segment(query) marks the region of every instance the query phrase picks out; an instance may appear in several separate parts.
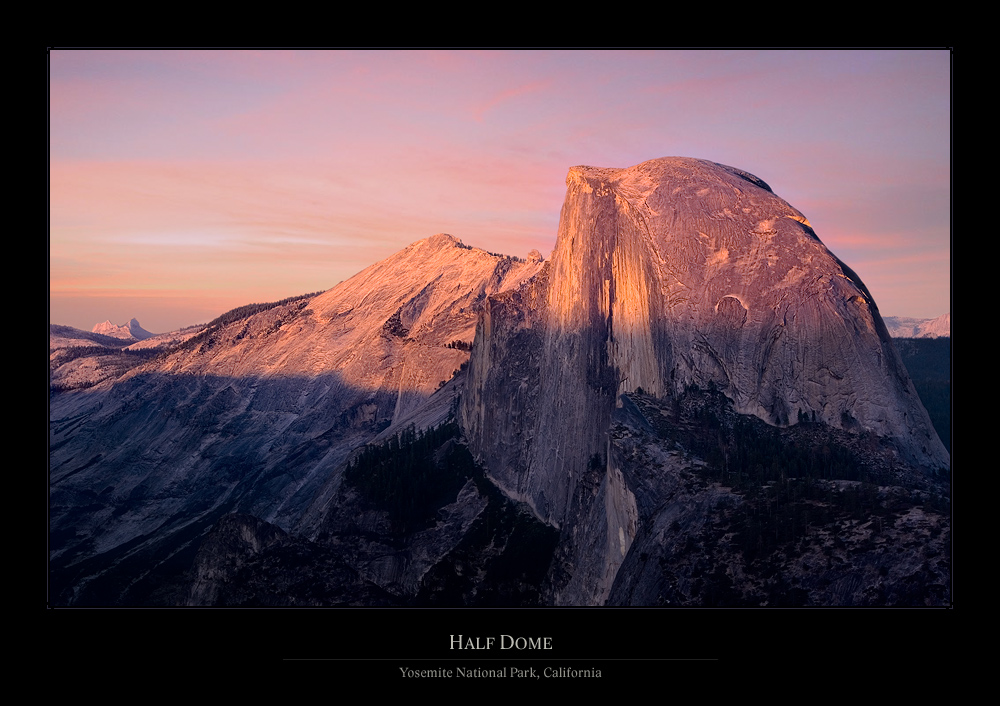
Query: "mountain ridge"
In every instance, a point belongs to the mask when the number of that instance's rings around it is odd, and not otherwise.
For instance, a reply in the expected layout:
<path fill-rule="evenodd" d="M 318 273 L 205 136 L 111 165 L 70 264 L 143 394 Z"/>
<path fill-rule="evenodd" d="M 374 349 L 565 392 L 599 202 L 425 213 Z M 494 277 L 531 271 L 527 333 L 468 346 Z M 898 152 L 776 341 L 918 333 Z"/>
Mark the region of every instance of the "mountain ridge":
<path fill-rule="evenodd" d="M 883 317 L 891 336 L 895 338 L 949 338 L 951 334 L 950 312 L 931 319 L 921 318 L 887 316 Z"/>
<path fill-rule="evenodd" d="M 383 429 L 417 411 L 467 361 L 468 351 L 450 344 L 471 338 L 478 306 L 488 295 L 518 284 L 543 263 L 494 255 L 464 245 L 451 236 L 439 235 L 419 241 L 326 292 L 211 325 L 171 349 L 93 385 L 59 392 L 50 398 L 50 496 L 53 567 L 58 601 L 94 600 L 114 592 L 101 582 L 116 581 L 108 572 L 137 556 L 193 551 L 192 522 L 204 530 L 222 514 L 241 510 L 290 530 L 331 476 L 336 476 L 352 450 L 374 438 Z"/>

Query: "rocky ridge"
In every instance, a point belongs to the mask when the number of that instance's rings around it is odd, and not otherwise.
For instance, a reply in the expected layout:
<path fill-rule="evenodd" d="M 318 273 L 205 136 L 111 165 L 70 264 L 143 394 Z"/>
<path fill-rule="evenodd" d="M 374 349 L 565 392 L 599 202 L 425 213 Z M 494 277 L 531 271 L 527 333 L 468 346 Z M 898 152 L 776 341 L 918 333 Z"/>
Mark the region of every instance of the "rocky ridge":
<path fill-rule="evenodd" d="M 542 262 L 492 255 L 442 233 L 416 243 L 324 293 L 271 305 L 254 305 L 221 318 L 175 348 L 87 389 L 72 389 L 53 396 L 50 403 L 50 496 L 53 567 L 57 600 L 72 602 L 115 593 L 103 581 L 117 585 L 124 580 L 107 572 L 130 561 L 150 563 L 149 557 L 194 550 L 194 541 L 222 515 L 240 510 L 289 530 L 298 522 L 324 486 L 333 484 L 352 450 L 371 440 L 395 421 L 413 416 L 466 362 L 479 306 L 488 296 L 518 285 L 542 267 Z M 146 589 L 132 577 L 125 584 L 136 597 Z M 433 414 L 447 415 L 448 404 Z"/>

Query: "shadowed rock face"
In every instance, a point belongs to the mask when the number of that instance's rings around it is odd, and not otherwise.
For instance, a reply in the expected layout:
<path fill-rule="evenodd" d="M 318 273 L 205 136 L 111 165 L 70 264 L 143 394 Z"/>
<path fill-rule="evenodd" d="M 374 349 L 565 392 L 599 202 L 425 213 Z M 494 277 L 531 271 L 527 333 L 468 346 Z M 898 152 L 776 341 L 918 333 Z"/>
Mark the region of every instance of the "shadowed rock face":
<path fill-rule="evenodd" d="M 544 520 L 582 537 L 607 537 L 604 567 L 614 571 L 619 535 L 625 548 L 635 525 L 629 491 L 611 466 L 591 498 L 582 499 L 577 486 L 591 464 L 609 460 L 607 431 L 620 394 L 639 389 L 662 398 L 694 385 L 714 385 L 732 400 L 735 410 L 780 426 L 794 425 L 801 415 L 840 428 L 893 438 L 906 461 L 929 468 L 948 467 L 949 457 L 933 429 L 865 285 L 821 243 L 803 214 L 774 194 L 763 180 L 740 170 L 702 160 L 663 157 L 624 170 L 576 166 L 569 171 L 556 248 L 546 275 L 492 303 L 478 329 L 462 413 L 472 446 L 501 487 L 529 503 Z"/>

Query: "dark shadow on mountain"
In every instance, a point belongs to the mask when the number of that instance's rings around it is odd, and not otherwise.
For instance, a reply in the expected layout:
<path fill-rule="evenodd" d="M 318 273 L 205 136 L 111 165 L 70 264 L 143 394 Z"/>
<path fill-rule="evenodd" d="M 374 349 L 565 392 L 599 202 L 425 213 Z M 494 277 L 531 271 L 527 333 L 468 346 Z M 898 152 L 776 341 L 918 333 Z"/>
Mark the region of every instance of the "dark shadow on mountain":
<path fill-rule="evenodd" d="M 104 388 L 54 394 L 50 401 L 50 604 L 98 605 L 159 603 L 168 583 L 189 567 L 197 545 L 214 522 L 226 513 L 243 511 L 290 530 L 353 449 L 375 438 L 393 419 L 398 395 L 384 390 L 363 389 L 346 383 L 338 373 L 309 377 L 232 378 L 221 376 L 142 374 Z"/>
<path fill-rule="evenodd" d="M 874 435 L 850 433 L 801 418 L 796 425 L 781 429 L 735 411 L 719 391 L 692 389 L 669 400 L 631 393 L 612 430 L 614 458 L 636 498 L 639 530 L 615 579 L 607 604 L 671 607 L 942 606 L 950 604 L 951 535 L 948 477 L 931 476 L 900 462 L 890 444 Z M 642 459 L 654 454 L 666 460 L 661 464 L 642 463 Z"/>
<path fill-rule="evenodd" d="M 313 538 L 287 532 L 246 514 L 225 515 L 201 545 L 194 563 L 187 604 L 222 607 L 292 606 L 439 607 L 521 607 L 542 605 L 545 579 L 559 534 L 494 487 L 463 445 L 457 424 L 450 422 L 424 431 L 408 429 L 381 444 L 370 445 L 347 465 L 334 501 Z"/>

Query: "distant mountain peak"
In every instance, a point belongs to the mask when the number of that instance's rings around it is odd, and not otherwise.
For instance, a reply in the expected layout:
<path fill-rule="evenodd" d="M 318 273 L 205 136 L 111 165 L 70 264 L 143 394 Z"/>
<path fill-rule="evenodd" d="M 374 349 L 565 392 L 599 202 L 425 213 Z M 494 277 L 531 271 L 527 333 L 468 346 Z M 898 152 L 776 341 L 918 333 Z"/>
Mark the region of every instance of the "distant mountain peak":
<path fill-rule="evenodd" d="M 920 318 L 887 316 L 883 318 L 890 335 L 895 338 L 931 338 L 950 337 L 950 312 L 932 319 Z"/>
<path fill-rule="evenodd" d="M 127 324 L 117 325 L 108 320 L 95 325 L 91 332 L 122 339 L 141 341 L 156 335 L 142 328 L 137 319 L 132 317 Z"/>

